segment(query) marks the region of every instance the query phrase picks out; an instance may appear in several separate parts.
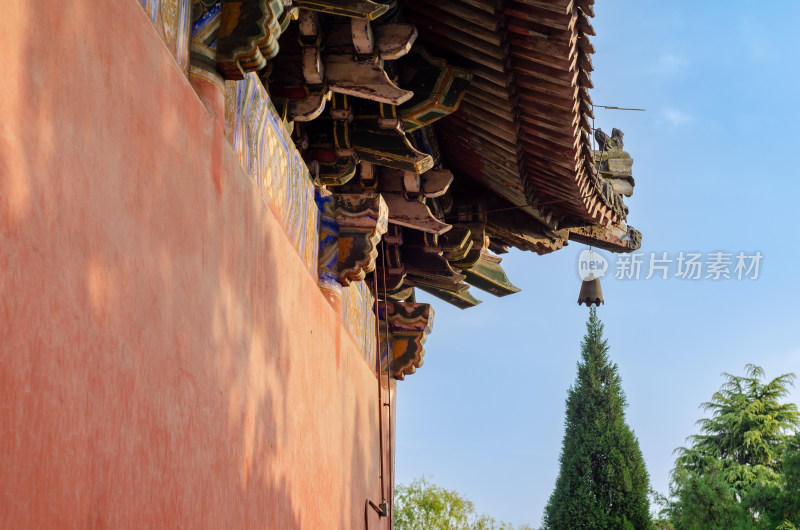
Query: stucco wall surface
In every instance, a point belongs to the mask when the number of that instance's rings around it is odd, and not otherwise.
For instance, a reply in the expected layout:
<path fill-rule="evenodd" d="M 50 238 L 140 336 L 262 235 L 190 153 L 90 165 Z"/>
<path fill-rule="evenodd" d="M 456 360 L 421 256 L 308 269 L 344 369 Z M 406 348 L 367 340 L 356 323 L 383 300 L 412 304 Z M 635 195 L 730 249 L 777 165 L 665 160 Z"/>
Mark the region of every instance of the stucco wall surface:
<path fill-rule="evenodd" d="M 223 138 L 223 125 L 210 116 L 135 0 L 6 3 L 0 21 L 0 55 L 4 62 L 0 88 L 0 528 L 342 528 L 364 528 L 364 500 L 380 501 L 376 382 L 336 312 L 331 309 Z M 369 528 L 380 528 L 378 518 L 370 512 Z"/>

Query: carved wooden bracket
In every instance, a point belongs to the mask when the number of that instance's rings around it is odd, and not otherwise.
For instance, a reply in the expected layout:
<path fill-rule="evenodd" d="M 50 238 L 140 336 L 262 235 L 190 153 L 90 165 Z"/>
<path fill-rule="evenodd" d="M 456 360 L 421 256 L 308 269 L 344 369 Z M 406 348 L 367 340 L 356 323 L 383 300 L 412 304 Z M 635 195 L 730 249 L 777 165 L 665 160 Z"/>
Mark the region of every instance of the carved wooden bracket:
<path fill-rule="evenodd" d="M 283 0 L 223 0 L 221 25 L 219 29 L 217 47 L 217 67 L 226 79 L 242 79 L 247 72 L 260 70 L 266 66 L 268 60 L 276 56 L 279 48 L 278 39 L 289 20 L 281 20 L 284 9 Z"/>
<path fill-rule="evenodd" d="M 642 240 L 642 236 L 640 232 L 632 227 L 628 226 L 623 223 L 618 224 L 605 227 L 588 225 L 569 229 L 569 239 L 617 253 L 623 253 L 632 252 L 640 248 Z"/>
<path fill-rule="evenodd" d="M 460 262 L 466 260 L 471 251 L 474 244 L 471 232 L 466 224 L 457 224 L 439 238 L 439 242 L 443 252 L 443 256 L 451 263 Z"/>
<path fill-rule="evenodd" d="M 399 226 L 389 223 L 388 230 L 383 239 L 384 243 L 380 250 L 381 253 L 376 264 L 378 275 L 379 288 L 381 293 L 385 291 L 390 298 L 394 299 L 395 295 L 402 295 L 408 288 L 403 284 L 406 276 L 406 271 L 403 260 L 401 247 L 403 242 L 402 235 L 402 230 Z"/>
<path fill-rule="evenodd" d="M 406 132 L 410 132 L 450 114 L 457 110 L 472 79 L 472 74 L 464 70 L 450 66 L 442 59 L 433 57 L 423 49 L 415 47 L 401 62 L 400 70 L 403 83 L 415 95 L 400 107 L 400 112 Z"/>
<path fill-rule="evenodd" d="M 387 72 L 377 65 L 355 60 L 352 56 L 340 55 L 327 55 L 324 61 L 326 79 L 332 91 L 340 93 L 395 105 L 408 101 L 413 96 L 413 92 L 404 90 L 396 85 L 388 76 Z"/>
<path fill-rule="evenodd" d="M 401 380 L 407 375 L 414 373 L 423 364 L 424 346 L 427 335 L 431 331 L 433 324 L 434 311 L 429 304 L 420 303 L 387 301 L 379 305 L 382 320 L 388 324 L 389 336 L 387 342 L 386 331 L 386 325 L 381 326 L 382 340 L 382 345 L 388 344 L 388 356 L 381 358 L 382 370 L 385 374 L 388 369 L 394 378 Z M 386 352 L 386 347 L 381 349 Z"/>
<path fill-rule="evenodd" d="M 306 159 L 316 161 L 319 165 L 318 178 L 321 184 L 333 186 L 340 186 L 345 184 L 355 175 L 358 164 L 358 158 L 352 147 L 350 136 L 351 111 L 348 95 L 334 94 L 327 112 L 321 117 L 307 124 L 304 129 L 309 134 L 310 145 L 306 153 Z"/>
<path fill-rule="evenodd" d="M 383 235 L 387 232 L 388 216 L 388 208 L 381 195 L 374 193 L 365 194 L 334 194 L 334 216 L 339 228 L 338 245 L 338 277 L 341 284 L 347 285 L 352 281 L 362 280 L 368 272 L 373 271 L 378 253 L 377 245 Z"/>
<path fill-rule="evenodd" d="M 554 231 L 542 228 L 537 230 L 531 227 L 530 223 L 526 223 L 526 214 L 512 210 L 488 215 L 487 228 L 492 239 L 496 238 L 523 250 L 533 251 L 540 255 L 548 254 L 560 249 L 568 243 L 569 231 L 565 229 Z"/>
<path fill-rule="evenodd" d="M 472 243 L 468 250 L 461 259 L 453 260 L 452 265 L 458 268 L 464 269 L 473 267 L 479 260 L 483 249 L 486 245 L 485 223 L 477 222 L 472 222 L 459 225 L 468 229 L 470 239 Z"/>

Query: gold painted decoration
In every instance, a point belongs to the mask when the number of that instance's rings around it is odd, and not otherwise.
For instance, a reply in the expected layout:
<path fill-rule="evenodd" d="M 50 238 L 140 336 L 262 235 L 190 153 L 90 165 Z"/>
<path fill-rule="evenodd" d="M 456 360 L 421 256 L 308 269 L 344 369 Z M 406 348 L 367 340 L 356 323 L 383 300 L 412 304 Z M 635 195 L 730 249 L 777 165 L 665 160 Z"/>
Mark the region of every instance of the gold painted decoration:
<path fill-rule="evenodd" d="M 188 68 L 189 60 L 188 54 L 189 26 L 192 8 L 189 0 L 141 0 L 141 4 L 154 26 L 156 30 L 173 56 L 184 71 Z"/>

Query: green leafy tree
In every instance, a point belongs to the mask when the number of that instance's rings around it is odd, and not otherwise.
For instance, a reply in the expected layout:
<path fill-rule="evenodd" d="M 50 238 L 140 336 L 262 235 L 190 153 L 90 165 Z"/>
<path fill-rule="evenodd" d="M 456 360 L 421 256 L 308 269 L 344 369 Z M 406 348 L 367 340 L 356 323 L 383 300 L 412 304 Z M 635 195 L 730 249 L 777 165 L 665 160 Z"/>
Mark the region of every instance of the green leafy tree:
<path fill-rule="evenodd" d="M 617 366 L 609 360 L 607 342 L 603 337 L 603 325 L 592 307 L 584 338 L 576 382 L 569 390 L 566 402 L 566 423 L 560 462 L 560 471 L 555 488 L 545 509 L 544 528 L 556 530 L 587 529 L 648 529 L 653 528 L 649 511 L 649 478 L 637 440 L 625 421 L 624 410 L 627 404 Z"/>
<path fill-rule="evenodd" d="M 736 493 L 724 477 L 724 468 L 717 462 L 710 462 L 702 473 L 681 468 L 672 479 L 682 486 L 671 493 L 677 497 L 677 501 L 671 508 L 669 519 L 676 529 L 730 530 L 734 529 L 743 530 L 753 528 L 751 517 L 744 506 L 737 501 Z"/>
<path fill-rule="evenodd" d="M 698 420 L 701 434 L 691 436 L 692 448 L 679 448 L 680 458 L 690 464 L 694 457 L 690 454 L 695 453 L 745 465 L 775 468 L 788 440 L 792 437 L 792 429 L 797 427 L 799 423 L 797 405 L 790 403 L 780 403 L 781 399 L 787 396 L 795 378 L 795 374 L 784 374 L 766 383 L 760 381 L 764 374 L 763 368 L 750 364 L 745 366 L 746 376 L 736 376 L 727 373 L 723 374 L 727 381 L 720 390 L 713 395 L 711 401 L 704 403 L 701 408 L 712 413 L 711 417 Z"/>
<path fill-rule="evenodd" d="M 780 490 L 774 493 L 771 497 L 770 508 L 772 520 L 783 520 L 784 527 L 793 529 L 800 524 L 800 432 L 787 443 L 787 449 L 781 467 L 782 474 Z"/>
<path fill-rule="evenodd" d="M 762 529 L 789 528 L 800 522 L 800 438 L 793 432 L 800 424 L 800 418 L 796 404 L 782 403 L 795 379 L 794 374 L 785 374 L 763 383 L 764 369 L 748 363 L 743 377 L 725 373 L 726 382 L 710 401 L 702 404 L 703 409 L 711 413 L 710 417 L 699 420 L 700 433 L 689 438 L 690 446 L 679 448 L 671 483 L 671 496 L 662 512 L 677 529 Z"/>
<path fill-rule="evenodd" d="M 430 483 L 424 477 L 407 484 L 400 484 L 395 488 L 393 520 L 395 530 L 514 530 L 514 526 L 507 523 L 497 521 L 488 515 L 476 513 L 474 504 L 455 491 L 446 489 Z M 522 525 L 516 530 L 533 530 L 530 526 Z"/>

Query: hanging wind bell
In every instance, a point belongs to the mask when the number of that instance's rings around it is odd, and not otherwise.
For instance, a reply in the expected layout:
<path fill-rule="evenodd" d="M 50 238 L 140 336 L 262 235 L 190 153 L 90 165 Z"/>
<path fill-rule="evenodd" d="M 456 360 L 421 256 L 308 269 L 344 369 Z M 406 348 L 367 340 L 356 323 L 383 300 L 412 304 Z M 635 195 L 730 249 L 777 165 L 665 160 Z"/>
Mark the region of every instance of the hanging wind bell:
<path fill-rule="evenodd" d="M 578 300 L 578 304 L 585 304 L 588 308 L 593 304 L 598 306 L 604 303 L 599 277 L 593 279 L 587 279 L 582 281 L 582 283 Z"/>
<path fill-rule="evenodd" d="M 600 277 L 604 275 L 607 269 L 608 265 L 605 259 L 600 255 L 593 252 L 591 248 L 580 253 L 579 260 L 579 275 L 583 279 L 578 300 L 579 305 L 584 304 L 588 307 L 594 305 L 598 306 L 604 304 L 600 281 Z"/>

